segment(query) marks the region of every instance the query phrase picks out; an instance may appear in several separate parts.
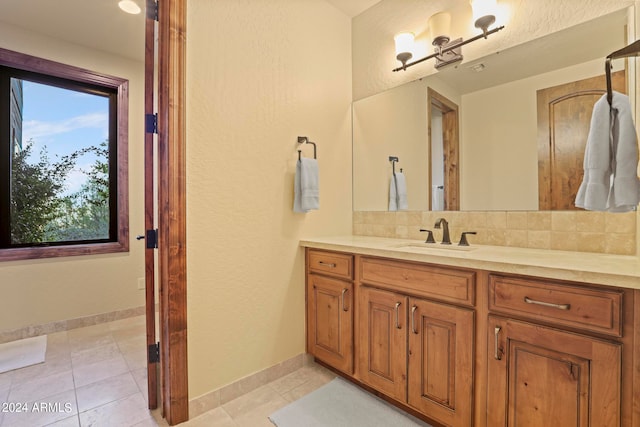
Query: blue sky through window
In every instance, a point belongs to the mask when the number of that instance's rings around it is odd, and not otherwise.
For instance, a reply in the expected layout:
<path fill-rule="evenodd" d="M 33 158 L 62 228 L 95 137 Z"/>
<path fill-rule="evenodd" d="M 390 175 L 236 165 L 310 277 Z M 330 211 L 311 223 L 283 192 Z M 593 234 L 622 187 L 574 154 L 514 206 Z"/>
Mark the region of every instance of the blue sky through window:
<path fill-rule="evenodd" d="M 108 136 L 109 101 L 107 97 L 79 92 L 23 80 L 23 118 L 22 143 L 24 147 L 31 138 L 33 145 L 31 162 L 37 162 L 42 148 L 46 147 L 50 159 L 53 163 L 60 157 L 70 154 L 80 149 L 92 146 L 99 146 Z M 92 153 L 78 158 L 76 166 L 67 179 L 65 195 L 78 191 L 87 178 L 81 170 L 88 170 L 96 159 Z"/>

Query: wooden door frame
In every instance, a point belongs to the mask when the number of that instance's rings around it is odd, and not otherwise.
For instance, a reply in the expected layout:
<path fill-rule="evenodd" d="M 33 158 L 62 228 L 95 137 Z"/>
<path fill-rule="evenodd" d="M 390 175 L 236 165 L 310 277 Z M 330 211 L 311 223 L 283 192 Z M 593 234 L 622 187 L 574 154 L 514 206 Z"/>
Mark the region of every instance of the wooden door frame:
<path fill-rule="evenodd" d="M 155 5 L 155 0 L 147 0 L 146 5 L 145 30 L 145 52 L 144 103 L 145 117 L 155 112 L 154 100 L 155 96 L 155 18 L 151 12 Z M 145 129 L 144 144 L 144 199 L 145 237 L 149 238 L 146 234 L 146 230 L 155 230 L 155 194 L 154 189 L 155 183 L 154 172 L 155 168 L 154 151 L 154 135 L 152 129 Z M 145 305 L 146 327 L 146 343 L 148 349 L 156 345 L 157 339 L 156 333 L 155 272 L 155 248 L 145 242 Z M 158 365 L 157 361 L 152 362 L 148 356 L 147 361 L 147 374 L 148 408 L 155 410 L 158 406 Z"/>
<path fill-rule="evenodd" d="M 445 170 L 444 175 L 445 197 L 444 210 L 451 211 L 460 209 L 459 148 L 459 117 L 458 106 L 453 102 L 429 87 L 427 90 L 427 110 L 428 132 L 428 169 L 430 184 L 432 173 L 432 161 L 431 157 L 432 143 L 432 130 L 431 125 L 433 108 L 436 108 L 442 112 L 443 118 L 443 147 L 445 155 Z M 430 211 L 432 208 L 432 185 L 428 186 L 428 204 Z M 445 129 L 445 120 L 451 120 L 453 124 L 450 128 Z"/>
<path fill-rule="evenodd" d="M 186 46 L 186 0 L 164 0 L 159 2 L 158 67 L 158 253 L 159 266 L 161 393 L 164 417 L 171 426 L 188 420 L 187 330 L 186 283 L 186 154 L 185 120 Z"/>

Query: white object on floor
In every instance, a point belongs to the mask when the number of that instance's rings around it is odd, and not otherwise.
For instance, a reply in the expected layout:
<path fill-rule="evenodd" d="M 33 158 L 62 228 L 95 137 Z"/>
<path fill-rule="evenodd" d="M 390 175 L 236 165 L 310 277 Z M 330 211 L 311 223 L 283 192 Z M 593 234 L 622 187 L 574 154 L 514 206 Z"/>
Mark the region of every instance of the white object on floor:
<path fill-rule="evenodd" d="M 44 362 L 47 344 L 47 335 L 39 336 L 0 344 L 0 373 L 17 369 Z"/>
<path fill-rule="evenodd" d="M 269 417 L 270 421 L 278 427 L 412 427 L 431 427 L 431 426 L 403 412 L 371 394 L 340 378 L 337 378 L 311 393 L 275 412 Z"/>

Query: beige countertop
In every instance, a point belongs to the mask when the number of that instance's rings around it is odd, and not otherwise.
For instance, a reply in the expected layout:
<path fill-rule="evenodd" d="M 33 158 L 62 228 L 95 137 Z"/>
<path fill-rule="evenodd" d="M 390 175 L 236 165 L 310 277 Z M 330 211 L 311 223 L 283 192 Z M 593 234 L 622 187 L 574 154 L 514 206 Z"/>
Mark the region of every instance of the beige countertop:
<path fill-rule="evenodd" d="M 623 287 L 627 288 L 640 289 L 640 259 L 635 256 L 630 256 L 547 250 L 481 245 L 472 245 L 464 251 L 455 244 L 448 247 L 439 244 L 426 244 L 422 241 L 363 236 L 348 236 L 341 236 L 304 239 L 299 244 L 304 247 L 346 252 L 358 254 L 452 266 L 567 280 Z"/>

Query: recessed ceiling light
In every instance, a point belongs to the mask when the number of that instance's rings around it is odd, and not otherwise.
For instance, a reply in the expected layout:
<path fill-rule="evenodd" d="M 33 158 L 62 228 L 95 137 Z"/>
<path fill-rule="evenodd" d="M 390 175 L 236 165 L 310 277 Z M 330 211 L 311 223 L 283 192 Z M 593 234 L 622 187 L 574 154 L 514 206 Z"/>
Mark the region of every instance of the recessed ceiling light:
<path fill-rule="evenodd" d="M 121 0 L 118 4 L 121 10 L 122 10 L 127 13 L 132 14 L 137 14 L 141 13 L 141 8 L 132 0 Z"/>

